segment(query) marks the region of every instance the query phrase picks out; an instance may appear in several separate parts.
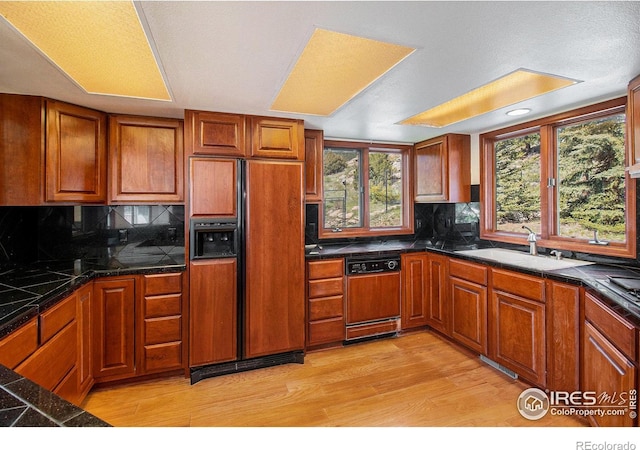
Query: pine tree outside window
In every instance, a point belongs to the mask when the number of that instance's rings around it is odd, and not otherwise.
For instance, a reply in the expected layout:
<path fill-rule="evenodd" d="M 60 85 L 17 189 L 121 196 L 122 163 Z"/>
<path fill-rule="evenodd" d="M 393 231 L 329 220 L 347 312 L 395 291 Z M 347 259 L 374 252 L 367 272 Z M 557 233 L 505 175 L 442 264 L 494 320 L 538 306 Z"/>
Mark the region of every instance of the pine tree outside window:
<path fill-rule="evenodd" d="M 615 100 L 481 135 L 482 163 L 482 205 L 481 238 L 526 245 L 527 230 L 523 226 L 529 227 L 537 233 L 539 246 L 588 253 L 634 258 L 636 254 L 636 206 L 635 183 L 625 172 L 630 151 L 625 144 L 625 98 Z"/>

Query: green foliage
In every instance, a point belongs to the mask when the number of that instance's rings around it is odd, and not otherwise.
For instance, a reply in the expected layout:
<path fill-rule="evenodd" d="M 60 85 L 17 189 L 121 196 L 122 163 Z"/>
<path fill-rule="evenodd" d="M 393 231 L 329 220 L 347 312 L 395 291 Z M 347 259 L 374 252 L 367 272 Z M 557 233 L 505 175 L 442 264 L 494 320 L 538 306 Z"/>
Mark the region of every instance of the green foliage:
<path fill-rule="evenodd" d="M 346 158 L 342 155 L 332 151 L 325 151 L 323 157 L 324 157 L 323 166 L 324 175 L 330 175 L 338 173 L 342 171 L 347 167 L 347 163 Z"/>

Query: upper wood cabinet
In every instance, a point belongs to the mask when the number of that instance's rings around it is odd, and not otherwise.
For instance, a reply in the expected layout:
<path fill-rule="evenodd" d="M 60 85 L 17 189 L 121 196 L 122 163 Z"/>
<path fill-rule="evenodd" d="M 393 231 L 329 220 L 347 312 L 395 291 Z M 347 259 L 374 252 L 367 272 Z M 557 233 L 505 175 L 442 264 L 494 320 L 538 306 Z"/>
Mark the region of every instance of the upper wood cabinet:
<path fill-rule="evenodd" d="M 629 137 L 628 141 L 631 147 L 631 155 L 633 159 L 629 164 L 640 163 L 640 74 L 630 82 L 628 86 L 627 122 L 628 126 Z"/>
<path fill-rule="evenodd" d="M 238 162 L 234 159 L 227 159 L 203 157 L 190 157 L 189 162 L 190 180 L 189 184 L 190 190 L 190 217 L 217 217 L 232 218 L 237 217 L 237 206 L 238 202 L 237 191 L 237 180 Z"/>
<path fill-rule="evenodd" d="M 60 202 L 104 203 L 106 199 L 106 179 L 107 169 L 106 136 L 107 117 L 105 113 L 52 100 L 47 100 L 46 183 L 46 200 Z"/>
<path fill-rule="evenodd" d="M 262 117 L 256 117 L 252 116 L 250 119 L 251 143 L 251 151 L 250 156 L 260 158 L 272 158 L 296 160 L 304 160 L 305 152 L 304 126 L 302 120 Z"/>
<path fill-rule="evenodd" d="M 246 137 L 246 119 L 245 115 L 202 111 L 185 110 L 185 143 L 188 155 L 203 155 L 244 157 L 246 153 L 245 141 Z"/>
<path fill-rule="evenodd" d="M 181 120 L 113 115 L 109 117 L 109 154 L 110 170 L 109 203 L 143 202 L 180 203 L 184 201 L 184 175 L 183 124 Z"/>
<path fill-rule="evenodd" d="M 448 134 L 440 137 L 431 139 L 415 144 L 414 149 L 414 197 L 416 202 L 470 202 L 470 135 Z"/>
<path fill-rule="evenodd" d="M 323 150 L 324 146 L 323 141 L 323 130 L 304 130 L 305 140 L 305 192 L 306 196 L 305 201 L 313 203 L 323 201 Z"/>

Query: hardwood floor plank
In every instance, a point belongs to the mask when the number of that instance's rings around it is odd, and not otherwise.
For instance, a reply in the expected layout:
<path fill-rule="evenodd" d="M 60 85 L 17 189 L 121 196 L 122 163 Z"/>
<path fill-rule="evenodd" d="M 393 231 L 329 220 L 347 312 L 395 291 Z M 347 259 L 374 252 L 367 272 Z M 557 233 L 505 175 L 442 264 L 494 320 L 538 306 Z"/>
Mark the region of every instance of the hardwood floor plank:
<path fill-rule="evenodd" d="M 206 379 L 191 386 L 188 379 L 180 377 L 96 389 L 90 393 L 83 405 L 86 410 L 117 427 L 246 427 L 342 427 L 450 426 L 517 427 L 557 426 L 572 427 L 586 426 L 585 422 L 573 417 L 559 417 L 548 415 L 537 421 L 529 421 L 520 415 L 516 407 L 517 397 L 530 385 L 512 379 L 481 362 L 478 357 L 431 332 L 425 331 L 398 337 L 308 353 L 303 364 L 291 364 Z"/>

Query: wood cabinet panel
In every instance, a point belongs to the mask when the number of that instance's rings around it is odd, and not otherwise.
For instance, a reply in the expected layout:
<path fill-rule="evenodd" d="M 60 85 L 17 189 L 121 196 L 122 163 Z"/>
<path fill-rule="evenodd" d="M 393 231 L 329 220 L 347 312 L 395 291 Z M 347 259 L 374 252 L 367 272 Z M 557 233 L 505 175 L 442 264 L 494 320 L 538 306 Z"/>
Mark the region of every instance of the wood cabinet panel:
<path fill-rule="evenodd" d="M 587 292 L 585 295 L 585 301 L 584 305 L 585 311 L 585 316 L 591 320 L 594 326 L 607 336 L 610 341 L 627 356 L 632 359 L 637 359 L 636 351 L 637 347 L 636 342 L 636 329 L 632 324 L 616 314 L 593 295 Z"/>
<path fill-rule="evenodd" d="M 182 331 L 182 325 L 181 316 L 177 315 L 178 316 L 172 316 L 149 318 L 144 320 L 144 341 L 145 345 L 156 344 L 170 342 L 177 342 L 181 341 Z"/>
<path fill-rule="evenodd" d="M 35 206 L 44 203 L 45 165 L 45 104 L 44 99 L 40 97 L 9 94 L 0 94 L 0 206 Z"/>
<path fill-rule="evenodd" d="M 237 360 L 237 263 L 235 257 L 215 260 L 201 261 L 194 261 L 190 263 L 190 309 L 189 320 L 190 344 L 189 348 L 190 356 L 189 366 L 196 366 L 221 362 Z"/>
<path fill-rule="evenodd" d="M 338 278 L 330 278 L 318 280 L 309 280 L 308 285 L 308 295 L 310 299 L 313 298 L 330 296 L 340 294 L 342 294 L 344 290 L 343 282 L 343 278 L 342 276 Z"/>
<path fill-rule="evenodd" d="M 190 203 L 191 217 L 219 217 L 232 218 L 237 217 L 237 160 L 193 157 L 190 160 Z"/>
<path fill-rule="evenodd" d="M 632 158 L 630 164 L 640 163 L 640 74 L 630 82 L 628 86 L 627 111 L 627 123 L 629 136 L 628 141 L 630 143 L 631 157 Z"/>
<path fill-rule="evenodd" d="M 171 316 L 180 316 L 182 309 L 182 294 L 169 294 L 163 295 L 145 296 L 143 308 L 144 312 L 144 318 L 153 318 Z"/>
<path fill-rule="evenodd" d="M 37 317 L 28 322 L 12 333 L 0 340 L 0 363 L 8 368 L 13 369 L 38 349 L 38 321 Z"/>
<path fill-rule="evenodd" d="M 135 319 L 135 278 L 111 278 L 94 281 L 93 329 L 94 339 L 93 357 L 94 365 L 94 377 L 97 379 L 116 376 L 123 377 L 135 375 L 135 343 L 134 339 Z"/>
<path fill-rule="evenodd" d="M 306 345 L 310 347 L 341 342 L 345 339 L 344 308 L 344 291 L 345 287 L 344 274 L 344 258 L 336 258 L 338 259 L 311 261 L 307 263 L 308 288 L 307 293 L 307 326 Z"/>
<path fill-rule="evenodd" d="M 318 345 L 334 343 L 345 339 L 345 326 L 343 316 L 340 317 L 314 321 L 308 324 L 308 336 L 307 338 L 310 346 L 318 346 Z"/>
<path fill-rule="evenodd" d="M 76 319 L 77 313 L 77 295 L 71 295 L 66 299 L 58 303 L 51 308 L 40 314 L 40 345 L 46 342 L 52 337 L 65 327 L 68 324 Z"/>
<path fill-rule="evenodd" d="M 470 135 L 449 134 L 414 144 L 414 197 L 416 202 L 470 202 Z"/>
<path fill-rule="evenodd" d="M 308 277 L 310 280 L 342 277 L 344 274 L 344 259 L 340 258 L 341 259 L 323 260 L 310 262 L 308 265 Z"/>
<path fill-rule="evenodd" d="M 428 320 L 429 298 L 429 288 L 430 284 L 429 280 L 428 257 L 426 253 L 422 253 L 416 254 L 401 254 L 401 264 L 403 281 L 402 286 L 403 291 L 401 321 L 401 328 L 404 330 L 427 325 Z"/>
<path fill-rule="evenodd" d="M 344 299 L 343 295 L 338 295 L 336 296 L 319 298 L 315 299 L 309 299 L 309 313 L 308 320 L 313 321 L 332 318 L 343 317 L 344 303 Z"/>
<path fill-rule="evenodd" d="M 77 386 L 78 396 L 78 402 L 82 401 L 86 396 L 93 385 L 94 381 L 92 364 L 93 364 L 92 354 L 93 342 L 93 325 L 92 321 L 93 309 L 93 281 L 80 288 L 77 292 L 78 301 L 77 303 L 78 309 L 77 318 L 79 335 L 78 340 Z"/>
<path fill-rule="evenodd" d="M 60 202 L 77 202 L 102 203 L 106 202 L 107 167 L 106 138 L 107 118 L 105 113 L 53 100 L 47 100 L 46 187 L 46 200 Z"/>
<path fill-rule="evenodd" d="M 110 174 L 109 199 L 110 203 L 121 202 L 146 202 L 181 203 L 184 199 L 184 175 L 183 124 L 181 120 L 113 115 L 109 117 L 109 152 Z"/>
<path fill-rule="evenodd" d="M 183 367 L 183 360 L 182 356 L 183 352 L 183 345 L 181 341 L 177 341 L 173 342 L 167 342 L 155 345 L 148 345 L 143 348 L 144 373 L 159 372 L 166 371 L 172 369 L 179 369 Z"/>
<path fill-rule="evenodd" d="M 548 293 L 546 306 L 547 322 L 547 387 L 552 390 L 571 392 L 580 390 L 580 306 L 581 290 L 579 286 L 556 282 L 548 280 L 547 285 Z"/>
<path fill-rule="evenodd" d="M 471 282 L 484 286 L 487 286 L 488 282 L 488 276 L 489 268 L 485 266 L 471 262 L 451 258 L 449 262 L 449 276 L 456 277 Z"/>
<path fill-rule="evenodd" d="M 244 157 L 246 153 L 245 137 L 246 133 L 246 119 L 244 115 L 203 111 L 185 110 L 185 143 L 188 155 L 207 155 Z"/>
<path fill-rule="evenodd" d="M 143 276 L 144 288 L 144 292 L 145 296 L 150 296 L 162 294 L 181 293 L 182 291 L 182 283 L 183 273 L 169 273 L 167 274 L 152 274 Z"/>
<path fill-rule="evenodd" d="M 250 121 L 251 125 L 251 157 L 303 160 L 305 156 L 304 124 L 301 120 L 251 116 Z"/>
<path fill-rule="evenodd" d="M 449 287 L 451 302 L 450 310 L 451 316 L 451 337 L 475 351 L 484 355 L 488 355 L 488 301 L 487 288 L 479 284 L 456 277 L 451 277 Z"/>
<path fill-rule="evenodd" d="M 603 393 L 610 395 L 625 393 L 637 388 L 636 382 L 637 370 L 633 363 L 610 342 L 608 338 L 598 331 L 594 325 L 587 320 L 584 325 L 582 342 L 583 350 L 582 379 L 582 391 L 594 391 L 599 395 Z M 634 425 L 634 419 L 627 414 L 622 416 L 608 415 L 601 417 L 590 416 L 589 420 L 592 425 L 603 426 L 620 427 Z"/>
<path fill-rule="evenodd" d="M 246 213 L 246 253 L 245 264 L 246 268 L 245 343 L 244 353 L 247 358 L 304 349 L 305 340 L 305 283 L 303 185 L 304 164 L 299 162 L 248 160 L 247 164 Z"/>
<path fill-rule="evenodd" d="M 354 324 L 400 316 L 400 304 L 401 294 L 400 285 L 401 278 L 399 272 L 388 272 L 378 274 L 350 276 L 347 279 L 346 324 Z"/>
<path fill-rule="evenodd" d="M 545 281 L 541 278 L 531 276 L 512 271 L 507 271 L 499 269 L 492 269 L 492 286 L 494 289 L 509 292 L 522 297 L 542 302 L 545 302 L 545 289 L 546 291 Z"/>
<path fill-rule="evenodd" d="M 321 202 L 323 199 L 323 156 L 324 142 L 322 130 L 304 130 L 305 142 L 305 182 L 306 202 Z"/>
<path fill-rule="evenodd" d="M 428 299 L 429 303 L 427 324 L 433 328 L 447 335 L 450 335 L 450 304 L 448 290 L 448 258 L 442 255 L 430 254 L 428 260 L 428 266 L 429 288 Z"/>

